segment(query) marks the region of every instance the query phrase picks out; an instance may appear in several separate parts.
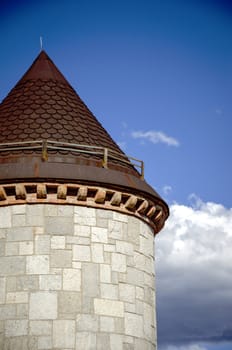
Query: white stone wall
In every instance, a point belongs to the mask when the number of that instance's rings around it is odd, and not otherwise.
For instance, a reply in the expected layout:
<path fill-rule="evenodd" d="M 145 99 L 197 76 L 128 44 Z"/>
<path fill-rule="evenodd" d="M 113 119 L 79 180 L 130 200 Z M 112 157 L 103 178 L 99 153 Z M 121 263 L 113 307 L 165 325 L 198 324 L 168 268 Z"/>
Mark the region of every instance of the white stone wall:
<path fill-rule="evenodd" d="M 156 329 L 154 313 L 155 308 L 153 232 L 147 224 L 134 217 L 107 210 L 65 205 L 37 204 L 33 205 L 17 205 L 0 208 L 0 350 L 43 350 L 47 349 L 80 350 L 156 350 Z"/>

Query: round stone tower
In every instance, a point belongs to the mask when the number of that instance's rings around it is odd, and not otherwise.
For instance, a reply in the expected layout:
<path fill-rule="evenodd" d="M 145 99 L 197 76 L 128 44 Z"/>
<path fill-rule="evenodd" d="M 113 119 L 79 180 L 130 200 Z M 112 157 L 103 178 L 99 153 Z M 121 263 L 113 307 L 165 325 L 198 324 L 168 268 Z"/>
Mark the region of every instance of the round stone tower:
<path fill-rule="evenodd" d="M 159 232 L 168 216 L 168 206 L 144 180 L 143 163 L 124 154 L 76 93 L 48 56 L 43 50 L 22 78 L 0 105 L 0 350 L 43 350 L 47 349 L 80 350 L 147 350 L 156 349 L 155 297 L 154 278 L 154 235 Z"/>

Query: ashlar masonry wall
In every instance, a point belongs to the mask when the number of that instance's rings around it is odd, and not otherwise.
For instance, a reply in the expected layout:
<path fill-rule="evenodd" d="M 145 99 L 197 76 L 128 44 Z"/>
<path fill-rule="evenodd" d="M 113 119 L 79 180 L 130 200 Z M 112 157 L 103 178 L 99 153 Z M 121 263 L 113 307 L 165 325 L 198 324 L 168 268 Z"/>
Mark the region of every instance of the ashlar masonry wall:
<path fill-rule="evenodd" d="M 151 228 L 139 218 L 108 210 L 69 205 L 34 204 L 33 205 L 24 204 L 0 207 L 0 350 L 43 350 L 47 349 L 98 350 L 152 350 L 156 349 L 156 339 L 154 277 L 154 236 Z"/>

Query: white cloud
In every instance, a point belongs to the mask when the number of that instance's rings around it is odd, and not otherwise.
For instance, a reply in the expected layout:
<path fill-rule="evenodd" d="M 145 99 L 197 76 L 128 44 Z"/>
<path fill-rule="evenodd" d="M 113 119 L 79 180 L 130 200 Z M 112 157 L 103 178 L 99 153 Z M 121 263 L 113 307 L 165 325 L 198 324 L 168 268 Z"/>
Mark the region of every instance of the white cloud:
<path fill-rule="evenodd" d="M 170 215 L 165 228 L 156 238 L 157 303 L 158 317 L 158 340 L 163 344 L 169 345 L 186 344 L 203 342 L 228 340 L 228 333 L 232 339 L 232 320 L 231 316 L 232 302 L 231 294 L 232 288 L 232 259 L 231 255 L 232 245 L 232 209 L 227 209 L 223 205 L 210 202 L 205 203 L 194 195 L 191 195 L 191 200 L 194 200 L 194 206 L 187 206 L 173 203 L 170 208 Z M 174 348 L 160 347 L 166 350 L 176 350 Z M 178 350 L 193 349 L 177 347 Z"/>
<path fill-rule="evenodd" d="M 207 350 L 206 348 L 200 345 L 196 344 L 191 344 L 189 345 L 185 345 L 177 346 L 169 345 L 164 348 L 161 349 L 163 350 Z"/>
<path fill-rule="evenodd" d="M 142 131 L 135 131 L 131 133 L 132 137 L 136 139 L 146 139 L 155 144 L 159 143 L 163 143 L 168 145 L 169 146 L 179 146 L 179 141 L 176 139 L 167 135 L 163 132 L 161 131 L 157 131 L 152 130 L 144 132 Z"/>
<path fill-rule="evenodd" d="M 169 185 L 165 185 L 162 189 L 163 194 L 166 196 L 170 193 L 172 192 L 172 187 Z"/>

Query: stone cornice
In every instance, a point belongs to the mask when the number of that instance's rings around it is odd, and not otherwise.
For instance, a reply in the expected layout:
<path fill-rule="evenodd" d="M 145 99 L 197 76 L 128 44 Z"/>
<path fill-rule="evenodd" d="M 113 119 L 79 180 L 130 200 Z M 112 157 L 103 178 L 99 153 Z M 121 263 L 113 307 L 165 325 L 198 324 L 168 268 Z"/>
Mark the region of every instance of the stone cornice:
<path fill-rule="evenodd" d="M 151 226 L 154 230 L 155 234 L 159 232 L 163 226 L 166 216 L 161 205 L 145 198 L 128 193 L 105 188 L 101 187 L 87 186 L 69 183 L 70 184 L 48 183 L 36 183 L 38 182 L 29 183 L 23 182 L 25 183 L 4 184 L 0 186 L 0 206 L 5 206 L 19 204 L 36 204 L 40 203 L 77 205 L 112 210 L 120 212 L 140 218 Z"/>

